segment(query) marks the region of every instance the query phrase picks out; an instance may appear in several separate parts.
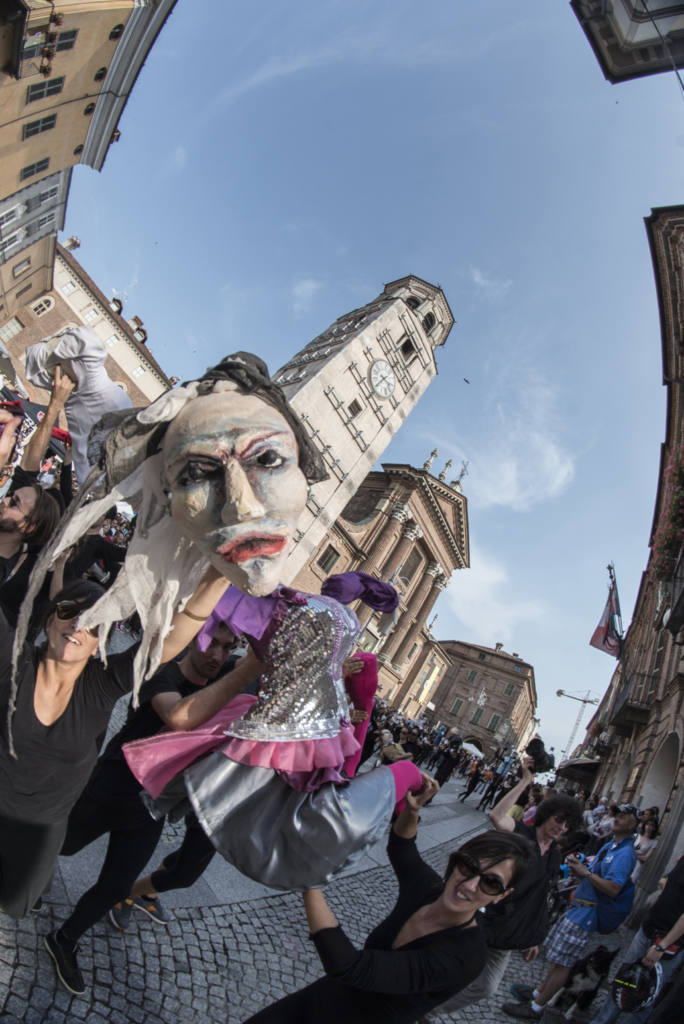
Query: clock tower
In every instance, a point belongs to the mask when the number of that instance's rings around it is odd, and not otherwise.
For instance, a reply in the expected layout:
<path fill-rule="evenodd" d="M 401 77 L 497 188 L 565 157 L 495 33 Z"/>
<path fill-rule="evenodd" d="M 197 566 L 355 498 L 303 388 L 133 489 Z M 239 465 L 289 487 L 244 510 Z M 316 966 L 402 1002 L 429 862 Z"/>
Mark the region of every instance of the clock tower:
<path fill-rule="evenodd" d="M 368 304 L 341 317 L 278 370 L 274 377 L 284 390 L 323 457 L 330 477 L 313 487 L 299 525 L 297 543 L 288 560 L 284 581 L 294 578 L 386 448 L 437 372 L 435 349 L 444 344 L 455 319 L 441 289 L 417 277 L 408 276 L 387 284 L 381 294 Z"/>

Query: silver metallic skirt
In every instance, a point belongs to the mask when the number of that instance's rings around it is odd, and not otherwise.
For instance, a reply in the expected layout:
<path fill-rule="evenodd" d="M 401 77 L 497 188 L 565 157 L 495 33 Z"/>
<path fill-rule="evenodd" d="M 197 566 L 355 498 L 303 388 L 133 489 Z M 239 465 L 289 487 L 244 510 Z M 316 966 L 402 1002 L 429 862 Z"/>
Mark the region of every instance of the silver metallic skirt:
<path fill-rule="evenodd" d="M 358 859 L 387 829 L 396 800 L 394 778 L 389 768 L 381 767 L 353 778 L 345 785 L 325 784 L 316 792 L 303 792 L 293 789 L 274 770 L 235 763 L 219 751 L 197 762 L 185 771 L 185 785 L 193 808 L 205 832 L 222 856 L 248 877 L 276 889 L 300 891 L 325 884 L 334 875 Z"/>

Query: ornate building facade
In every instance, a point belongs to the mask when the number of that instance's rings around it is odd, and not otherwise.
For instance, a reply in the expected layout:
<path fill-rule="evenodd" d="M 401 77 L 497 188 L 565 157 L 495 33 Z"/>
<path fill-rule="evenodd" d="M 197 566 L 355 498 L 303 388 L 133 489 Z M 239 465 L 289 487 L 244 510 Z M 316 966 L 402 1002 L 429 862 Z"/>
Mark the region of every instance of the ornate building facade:
<path fill-rule="evenodd" d="M 0 151 L 3 157 L 0 178 L 0 326 L 30 298 L 35 299 L 52 287 L 52 273 L 57 231 L 62 229 L 72 167 L 79 162 L 101 170 L 111 144 L 119 139 L 118 122 L 147 55 L 174 5 L 176 0 L 61 0 L 60 4 L 22 0 L 5 0 L 0 9 L 0 66 L 4 73 L 0 81 Z"/>
<path fill-rule="evenodd" d="M 641 807 L 658 806 L 661 820 L 661 838 L 638 880 L 644 891 L 654 890 L 658 880 L 684 852 L 684 767 L 681 760 L 684 749 L 684 534 L 684 356 L 684 206 L 655 209 L 646 221 L 656 281 L 662 334 L 663 382 L 667 390 L 666 438 L 660 453 L 660 469 L 647 566 L 643 574 L 632 619 L 610 685 L 589 725 L 586 738 L 578 753 L 584 769 L 595 772 L 595 791 L 616 800 L 627 800 Z"/>
<path fill-rule="evenodd" d="M 92 328 L 106 345 L 108 352 L 105 367 L 110 377 L 128 393 L 134 406 L 145 406 L 171 387 L 172 383 L 159 365 L 147 346 L 147 334 L 139 317 L 126 321 L 122 315 L 122 305 L 119 299 L 109 300 L 66 247 L 56 245 L 52 288 L 26 301 L 0 329 L 0 372 L 0 377 L 12 388 L 17 381 L 33 401 L 44 403 L 48 400 L 45 392 L 28 383 L 23 373 L 26 348 L 70 325 L 86 325 Z"/>
<path fill-rule="evenodd" d="M 440 641 L 440 647 L 447 654 L 450 663 L 431 698 L 434 708 L 433 717 L 459 733 L 464 741 L 475 744 L 488 758 L 503 747 L 523 749 L 534 731 L 537 698 L 533 665 L 522 660 L 517 653 L 508 654 L 499 642 L 492 648 L 456 641 Z"/>
<path fill-rule="evenodd" d="M 303 569 L 336 519 L 340 516 L 437 373 L 435 350 L 445 343 L 454 320 L 442 290 L 412 275 L 387 284 L 382 293 L 365 306 L 344 315 L 281 367 L 274 377 L 299 413 L 328 468 L 329 478 L 313 487 L 300 526 L 296 544 L 287 566 L 293 576 Z"/>
<path fill-rule="evenodd" d="M 396 703 L 401 702 L 421 678 L 419 687 L 424 697 L 417 705 L 426 711 L 430 694 L 448 663 L 444 655 L 432 649 L 427 625 L 435 604 L 455 570 L 469 567 L 469 549 L 467 501 L 457 480 L 447 481 L 447 466 L 437 477 L 430 472 L 436 451 L 421 469 L 399 464 L 383 464 L 382 472 L 370 472 L 297 576 L 295 585 L 317 593 L 323 580 L 330 574 L 358 569 L 394 584 L 402 596 L 396 618 L 374 614 L 363 604 L 356 610 L 363 628 L 361 647 L 377 652 L 380 664 L 380 694 Z"/>
<path fill-rule="evenodd" d="M 609 4 L 605 0 L 571 0 L 571 6 L 583 29 L 607 80 L 613 83 L 684 67 L 684 5 L 678 0 L 613 0 Z"/>

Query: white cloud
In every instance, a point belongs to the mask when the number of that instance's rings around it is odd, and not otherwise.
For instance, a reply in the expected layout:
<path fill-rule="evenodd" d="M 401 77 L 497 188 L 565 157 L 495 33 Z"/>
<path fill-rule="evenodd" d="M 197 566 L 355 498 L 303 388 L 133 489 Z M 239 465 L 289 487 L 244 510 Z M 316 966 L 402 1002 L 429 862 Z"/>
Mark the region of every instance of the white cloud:
<path fill-rule="evenodd" d="M 513 283 L 511 279 L 497 278 L 484 272 L 478 268 L 474 266 L 470 268 L 470 277 L 473 282 L 482 292 L 488 298 L 494 300 L 499 300 L 509 291 Z"/>
<path fill-rule="evenodd" d="M 557 406 L 557 392 L 537 370 L 526 370 L 523 364 L 499 367 L 499 380 L 490 385 L 477 418 L 467 423 L 461 420 L 454 424 L 454 433 L 458 432 L 462 440 L 450 447 L 444 444 L 444 436 L 426 432 L 425 439 L 438 446 L 442 455 L 449 453 L 457 466 L 464 459 L 469 460 L 468 475 L 464 483 L 464 489 L 473 505 L 480 508 L 498 506 L 524 511 L 541 502 L 558 497 L 568 488 L 575 476 L 575 455 L 563 444 Z"/>
<path fill-rule="evenodd" d="M 445 594 L 452 613 L 463 627 L 463 635 L 470 642 L 492 647 L 498 642 L 502 642 L 506 651 L 517 650 L 515 637 L 517 627 L 532 622 L 541 624 L 548 617 L 548 613 L 538 601 L 518 598 L 519 584 L 512 584 L 504 564 L 482 551 L 475 545 L 471 545 L 471 568 L 454 574 Z"/>
<path fill-rule="evenodd" d="M 172 164 L 176 169 L 180 170 L 185 167 L 187 160 L 187 151 L 184 145 L 178 145 L 174 151 L 172 159 Z"/>
<path fill-rule="evenodd" d="M 310 311 L 313 305 L 314 299 L 324 286 L 323 282 L 317 279 L 310 277 L 304 277 L 296 280 L 291 287 L 290 296 L 293 311 L 296 316 L 302 315 Z"/>

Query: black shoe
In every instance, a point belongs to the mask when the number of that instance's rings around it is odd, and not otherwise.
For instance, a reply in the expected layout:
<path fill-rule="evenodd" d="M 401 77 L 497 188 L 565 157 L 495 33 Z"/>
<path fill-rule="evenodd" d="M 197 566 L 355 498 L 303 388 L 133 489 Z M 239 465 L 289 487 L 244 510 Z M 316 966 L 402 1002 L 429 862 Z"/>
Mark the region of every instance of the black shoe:
<path fill-rule="evenodd" d="M 82 995 L 85 991 L 85 985 L 76 957 L 77 948 L 69 946 L 59 937 L 59 933 L 55 931 L 44 938 L 45 946 L 54 962 L 58 977 L 64 987 L 74 995 Z"/>
<path fill-rule="evenodd" d="M 544 1011 L 535 1011 L 532 1006 L 531 1002 L 527 1003 L 518 1002 L 514 1003 L 507 1002 L 503 1004 L 501 1008 L 508 1016 L 523 1020 L 540 1021 Z"/>

